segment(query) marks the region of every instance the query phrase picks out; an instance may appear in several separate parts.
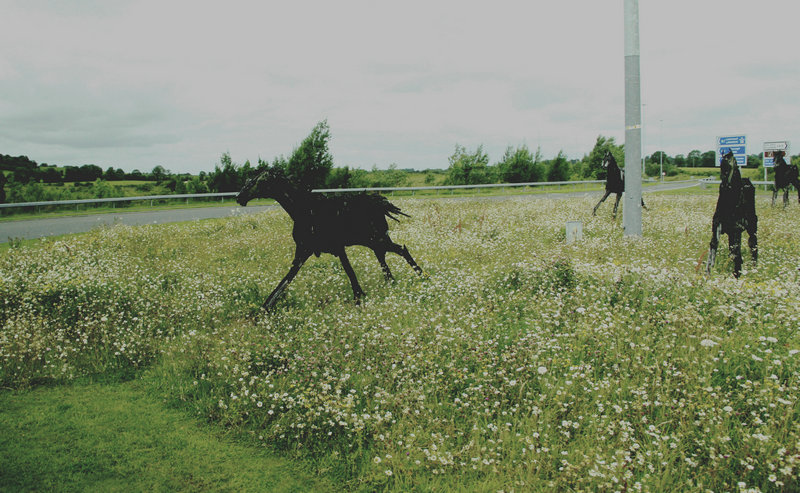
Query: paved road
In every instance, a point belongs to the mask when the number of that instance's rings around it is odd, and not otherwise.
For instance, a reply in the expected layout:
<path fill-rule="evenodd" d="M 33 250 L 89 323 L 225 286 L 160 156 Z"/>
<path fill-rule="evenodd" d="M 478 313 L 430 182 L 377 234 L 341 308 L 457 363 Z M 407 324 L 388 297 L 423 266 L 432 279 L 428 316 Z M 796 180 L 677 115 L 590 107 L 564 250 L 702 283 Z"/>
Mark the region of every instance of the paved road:
<path fill-rule="evenodd" d="M 158 211 L 144 212 L 110 213 L 81 216 L 72 216 L 15 221 L 0 222 L 0 244 L 13 239 L 29 239 L 85 232 L 100 226 L 117 224 L 136 225 L 168 223 L 223 217 L 260 212 L 277 206 L 268 204 L 267 206 L 233 207 L 217 207 L 182 209 L 171 209 Z M 552 199 L 590 195 L 603 196 L 601 191 L 578 191 L 572 192 L 522 195 L 488 196 L 483 198 L 490 199 L 507 199 L 513 197 L 527 197 L 533 199 Z M 644 192 L 672 190 L 697 186 L 697 181 L 689 182 L 669 182 L 645 187 Z M 477 197 L 454 197 L 455 200 L 469 200 Z M 440 199 L 451 199 L 445 196 Z"/>
<path fill-rule="evenodd" d="M 0 244 L 13 239 L 29 239 L 85 232 L 100 226 L 118 224 L 133 225 L 156 224 L 224 217 L 261 212 L 268 209 L 277 207 L 274 204 L 265 206 L 235 207 L 212 207 L 181 209 L 173 209 L 145 212 L 134 212 L 110 213 L 80 216 L 72 216 L 15 221 L 0 222 Z"/>

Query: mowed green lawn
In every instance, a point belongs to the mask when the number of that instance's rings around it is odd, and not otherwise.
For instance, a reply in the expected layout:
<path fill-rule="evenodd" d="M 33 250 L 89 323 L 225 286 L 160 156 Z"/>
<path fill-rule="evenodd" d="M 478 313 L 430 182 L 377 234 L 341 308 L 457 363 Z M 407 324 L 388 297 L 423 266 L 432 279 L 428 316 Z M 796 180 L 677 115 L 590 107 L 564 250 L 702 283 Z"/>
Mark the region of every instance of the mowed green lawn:
<path fill-rule="evenodd" d="M 411 216 L 391 225 L 391 237 L 408 248 L 426 273 L 417 277 L 399 256 L 387 259 L 397 281 L 387 284 L 372 252 L 356 246 L 348 253 L 367 297 L 355 306 L 347 278 L 335 257 L 310 258 L 271 315 L 258 308 L 289 267 L 293 250 L 288 217 L 279 210 L 253 216 L 156 226 L 108 228 L 73 237 L 19 244 L 0 253 L 0 374 L 3 435 L 0 470 L 7 489 L 197 489 L 218 490 L 277 489 L 371 491 L 797 491 L 800 460 L 800 236 L 800 207 L 769 207 L 769 195 L 758 195 L 760 261 L 754 265 L 746 248 L 743 277 L 736 281 L 723 249 L 709 276 L 703 267 L 716 198 L 713 193 L 648 194 L 642 238 L 624 238 L 610 200 L 591 216 L 598 195 L 556 200 L 537 198 L 430 200 L 392 199 Z M 565 223 L 582 221 L 583 240 L 565 244 Z"/>
<path fill-rule="evenodd" d="M 106 381 L 40 387 L 20 392 L 4 391 L 0 395 L 0 490 L 5 491 L 267 491 L 333 491 L 331 485 L 316 477 L 300 464 L 274 455 L 248 444 L 248 440 L 202 422 L 150 396 L 140 382 L 132 381 L 122 383 Z"/>

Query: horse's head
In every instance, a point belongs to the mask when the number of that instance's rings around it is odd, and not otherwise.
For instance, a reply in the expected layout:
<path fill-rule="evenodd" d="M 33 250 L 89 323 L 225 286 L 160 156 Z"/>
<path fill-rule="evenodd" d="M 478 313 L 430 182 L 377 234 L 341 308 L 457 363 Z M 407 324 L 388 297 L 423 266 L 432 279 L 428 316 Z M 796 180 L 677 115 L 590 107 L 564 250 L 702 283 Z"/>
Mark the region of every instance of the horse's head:
<path fill-rule="evenodd" d="M 235 199 L 240 205 L 245 206 L 251 200 L 255 198 L 261 198 L 272 197 L 288 183 L 283 169 L 279 167 L 269 167 L 259 172 L 247 180 Z"/>
<path fill-rule="evenodd" d="M 601 165 L 603 169 L 608 169 L 611 167 L 617 167 L 616 161 L 612 153 L 608 150 L 606 150 Z"/>
<path fill-rule="evenodd" d="M 729 151 L 720 158 L 720 173 L 722 186 L 726 186 L 732 183 L 738 176 L 739 180 L 741 177 L 737 161 L 732 151 L 728 150 Z"/>
<path fill-rule="evenodd" d="M 785 165 L 787 164 L 784 159 L 785 155 L 785 151 L 781 150 L 777 150 L 779 151 L 774 151 L 773 154 L 774 162 L 775 166 Z"/>

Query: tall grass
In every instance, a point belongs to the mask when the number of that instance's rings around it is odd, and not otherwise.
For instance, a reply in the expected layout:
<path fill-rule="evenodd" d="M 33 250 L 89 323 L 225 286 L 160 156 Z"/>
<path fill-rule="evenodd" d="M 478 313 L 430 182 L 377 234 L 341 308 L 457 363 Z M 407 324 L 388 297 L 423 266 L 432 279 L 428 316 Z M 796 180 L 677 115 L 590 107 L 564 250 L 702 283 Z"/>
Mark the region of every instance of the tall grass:
<path fill-rule="evenodd" d="M 644 213 L 644 238 L 626 239 L 607 208 L 590 217 L 596 197 L 560 200 L 514 199 L 502 201 L 396 201 L 413 217 L 393 226 L 392 238 L 407 245 L 427 274 L 418 279 L 398 256 L 388 259 L 398 281 L 386 285 L 371 251 L 355 247 L 349 254 L 368 297 L 360 307 L 353 304 L 347 279 L 333 256 L 310 259 L 272 315 L 261 313 L 257 307 L 288 269 L 293 249 L 288 217 L 280 211 L 245 217 L 152 227 L 115 227 L 68 239 L 8 250 L 0 260 L 0 383 L 16 387 L 98 372 L 130 372 L 149 367 L 149 380 L 164 396 L 193 410 L 199 418 L 250 432 L 268 447 L 312 461 L 320 472 L 350 489 L 523 491 L 547 489 L 592 491 L 741 490 L 797 490 L 800 437 L 798 414 L 800 263 L 797 210 L 770 209 L 767 198 L 758 198 L 760 256 L 758 266 L 747 262 L 741 280 L 732 279 L 732 264 L 721 258 L 710 277 L 699 267 L 708 244 L 713 196 L 652 196 Z M 584 240 L 565 246 L 564 223 L 569 220 L 584 221 Z"/>

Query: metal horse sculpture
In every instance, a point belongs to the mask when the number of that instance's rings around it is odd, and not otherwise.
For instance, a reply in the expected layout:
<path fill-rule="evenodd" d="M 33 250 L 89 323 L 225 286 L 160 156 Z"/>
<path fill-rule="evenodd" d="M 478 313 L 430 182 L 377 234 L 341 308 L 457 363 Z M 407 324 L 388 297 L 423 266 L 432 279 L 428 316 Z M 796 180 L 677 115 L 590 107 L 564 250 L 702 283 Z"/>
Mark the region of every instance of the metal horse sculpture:
<path fill-rule="evenodd" d="M 607 175 L 605 187 L 605 194 L 596 205 L 593 210 L 593 216 L 596 215 L 596 211 L 599 207 L 608 197 L 612 193 L 616 193 L 616 198 L 613 210 L 613 216 L 616 217 L 619 202 L 625 189 L 624 178 L 624 172 L 619 167 L 611 152 L 607 150 L 602 161 L 602 167 L 607 170 Z M 646 207 L 642 198 L 641 206 L 646 210 Z"/>
<path fill-rule="evenodd" d="M 715 262 L 719 238 L 723 234 L 727 234 L 729 241 L 729 250 L 734 262 L 734 277 L 739 278 L 741 271 L 742 261 L 741 246 L 742 232 L 746 231 L 749 236 L 748 242 L 753 261 L 757 261 L 758 250 L 757 245 L 757 218 L 755 208 L 755 189 L 750 180 L 742 177 L 736 160 L 732 152 L 728 151 L 721 159 L 720 165 L 721 181 L 718 200 L 712 222 L 712 235 L 707 262 L 707 270 L 709 274 Z"/>
<path fill-rule="evenodd" d="M 385 260 L 386 253 L 391 252 L 402 256 L 419 275 L 423 272 L 411 256 L 407 248 L 394 243 L 389 237 L 386 216 L 397 221 L 393 214 L 407 215 L 381 195 L 364 193 L 352 194 L 325 195 L 295 186 L 289 181 L 282 168 L 272 167 L 262 171 L 247 181 L 236 197 L 237 202 L 244 207 L 249 200 L 256 198 L 274 198 L 290 216 L 294 223 L 292 234 L 296 247 L 291 268 L 263 304 L 264 309 L 271 310 L 280 296 L 312 253 L 318 256 L 323 252 L 333 254 L 339 258 L 350 281 L 356 303 L 364 295 L 345 251 L 345 246 L 360 245 L 373 249 L 387 281 L 394 279 Z"/>
<path fill-rule="evenodd" d="M 772 199 L 772 206 L 774 206 L 778 194 L 778 190 L 783 189 L 784 193 L 783 199 L 784 209 L 788 204 L 789 188 L 794 186 L 798 194 L 798 201 L 800 204 L 800 180 L 798 177 L 798 167 L 793 164 L 787 164 L 784 159 L 785 151 L 775 151 L 774 155 L 775 163 L 774 171 L 775 173 L 775 180 Z"/>

